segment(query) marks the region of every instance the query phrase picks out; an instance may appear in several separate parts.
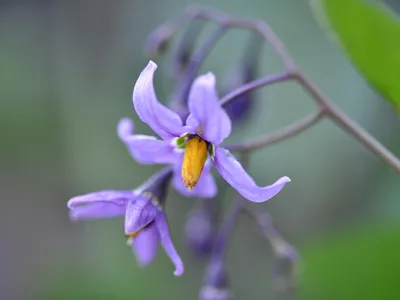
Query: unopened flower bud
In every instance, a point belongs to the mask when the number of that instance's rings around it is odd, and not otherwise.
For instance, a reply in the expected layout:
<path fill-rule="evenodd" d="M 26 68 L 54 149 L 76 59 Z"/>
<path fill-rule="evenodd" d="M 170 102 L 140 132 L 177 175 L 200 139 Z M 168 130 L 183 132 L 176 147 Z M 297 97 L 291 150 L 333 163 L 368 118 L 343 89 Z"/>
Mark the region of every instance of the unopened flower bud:
<path fill-rule="evenodd" d="M 277 240 L 279 242 L 273 245 L 274 251 L 276 256 L 274 264 L 273 273 L 275 280 L 276 288 L 281 291 L 289 291 L 293 289 L 297 286 L 298 282 L 299 268 L 299 260 L 300 260 L 298 252 L 289 244 L 284 241 Z"/>
<path fill-rule="evenodd" d="M 224 91 L 228 92 L 242 85 L 252 81 L 256 78 L 258 72 L 259 62 L 259 58 L 262 46 L 262 39 L 257 35 L 253 35 L 250 39 L 237 67 L 230 74 L 225 85 Z M 252 93 L 249 92 L 242 95 L 232 102 L 228 104 L 225 108 L 228 114 L 234 122 L 239 122 L 244 120 L 248 116 L 253 105 Z"/>
<path fill-rule="evenodd" d="M 246 119 L 254 105 L 251 92 L 249 92 L 240 96 L 235 100 L 224 107 L 226 111 L 234 123 L 240 122 Z M 245 68 L 241 68 L 235 72 L 231 73 L 230 77 L 226 86 L 224 90 L 228 92 L 240 86 L 253 80 L 255 76 L 253 75 L 251 70 Z"/>
<path fill-rule="evenodd" d="M 222 261 L 214 261 L 212 259 L 206 270 L 204 284 L 199 293 L 199 300 L 227 300 L 232 298 L 232 294 L 229 289 L 228 275 Z"/>
<path fill-rule="evenodd" d="M 174 52 L 172 60 L 172 74 L 176 79 L 183 73 L 187 66 L 191 58 L 196 41 L 204 26 L 205 22 L 202 20 L 194 19 L 189 25 L 176 49 Z"/>
<path fill-rule="evenodd" d="M 168 50 L 171 38 L 176 33 L 176 29 L 171 26 L 163 26 L 154 30 L 147 38 L 145 45 L 145 52 L 149 57 L 154 59 L 156 57 L 163 54 Z"/>
<path fill-rule="evenodd" d="M 185 236 L 187 243 L 190 248 L 196 255 L 200 256 L 204 256 L 209 255 L 212 249 L 213 243 L 215 236 L 215 225 L 213 219 L 213 214 L 208 207 L 201 207 L 192 212 L 189 216 L 186 223 L 185 228 Z M 208 201 L 204 199 L 203 201 Z"/>

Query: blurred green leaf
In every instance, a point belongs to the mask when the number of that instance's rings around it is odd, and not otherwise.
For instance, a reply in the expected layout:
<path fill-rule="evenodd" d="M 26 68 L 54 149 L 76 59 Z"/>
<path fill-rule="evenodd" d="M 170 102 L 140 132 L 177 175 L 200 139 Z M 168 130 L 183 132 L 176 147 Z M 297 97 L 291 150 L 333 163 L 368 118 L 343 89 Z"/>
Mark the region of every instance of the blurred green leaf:
<path fill-rule="evenodd" d="M 311 0 L 314 13 L 317 19 L 323 27 L 329 30 L 344 49 L 351 60 L 375 89 L 386 97 L 392 104 L 400 115 L 400 86 L 399 82 L 400 74 L 400 19 L 391 11 L 381 3 L 372 3 L 371 1 L 353 0 Z"/>
<path fill-rule="evenodd" d="M 341 230 L 336 233 L 326 235 L 322 238 L 311 243 L 301 249 L 305 264 L 304 273 L 302 277 L 302 299 L 365 299 L 400 299 L 400 292 L 397 281 L 400 267 L 400 261 L 398 257 L 400 250 L 400 223 L 381 225 L 365 223 L 352 228 L 347 228 L 346 231 Z"/>

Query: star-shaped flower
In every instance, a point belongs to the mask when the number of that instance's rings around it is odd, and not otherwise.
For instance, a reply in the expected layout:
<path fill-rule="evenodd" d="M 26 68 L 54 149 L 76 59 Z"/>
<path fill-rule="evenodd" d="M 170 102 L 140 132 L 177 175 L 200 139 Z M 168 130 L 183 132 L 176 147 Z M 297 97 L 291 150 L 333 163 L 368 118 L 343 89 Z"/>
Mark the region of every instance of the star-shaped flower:
<path fill-rule="evenodd" d="M 200 76 L 193 82 L 189 96 L 188 103 L 189 116 L 184 125 L 178 114 L 163 105 L 158 101 L 154 90 L 153 79 L 157 66 L 154 62 L 150 61 L 137 80 L 133 92 L 133 105 L 140 119 L 162 138 L 162 140 L 152 136 L 139 135 L 133 134 L 133 122 L 128 119 L 122 119 L 118 126 L 119 137 L 125 143 L 131 154 L 138 162 L 146 164 L 174 164 L 173 186 L 181 193 L 186 196 L 197 196 L 205 198 L 211 198 L 215 196 L 217 191 L 215 182 L 210 172 L 212 163 L 224 179 L 244 197 L 254 202 L 263 202 L 275 196 L 290 179 L 286 176 L 279 179 L 271 185 L 262 187 L 258 186 L 232 154 L 220 146 L 223 141 L 231 133 L 231 121 L 224 109 L 219 104 L 215 86 L 215 77 L 211 72 Z"/>
<path fill-rule="evenodd" d="M 125 220 L 124 231 L 140 265 L 145 266 L 154 261 L 160 241 L 168 256 L 170 257 L 176 268 L 174 274 L 177 276 L 183 275 L 184 267 L 183 263 L 173 244 L 171 237 L 169 228 L 163 208 L 166 192 L 171 176 L 172 171 L 169 166 L 153 176 L 144 184 L 136 190 L 131 191 L 111 190 L 101 191 L 78 196 L 73 198 L 68 201 L 68 205 L 71 219 L 75 221 L 119 217 L 125 216 Z"/>

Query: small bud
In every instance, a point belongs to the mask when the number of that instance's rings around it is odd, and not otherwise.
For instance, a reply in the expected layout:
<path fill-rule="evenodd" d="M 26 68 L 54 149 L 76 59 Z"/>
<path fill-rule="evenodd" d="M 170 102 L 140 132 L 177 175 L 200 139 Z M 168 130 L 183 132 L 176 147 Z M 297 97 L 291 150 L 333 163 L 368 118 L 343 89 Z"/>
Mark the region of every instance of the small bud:
<path fill-rule="evenodd" d="M 263 41 L 258 35 L 252 35 L 244 51 L 242 57 L 239 61 L 239 65 L 232 71 L 228 77 L 225 89 L 228 92 L 242 85 L 252 81 L 256 78 L 258 72 L 260 52 L 261 52 Z M 232 121 L 237 122 L 243 121 L 248 116 L 253 104 L 251 91 L 242 95 L 232 102 L 228 104 L 225 108 Z"/>
<path fill-rule="evenodd" d="M 154 58 L 165 53 L 168 49 L 169 47 L 170 41 L 176 30 L 170 26 L 163 26 L 154 30 L 147 38 L 145 46 L 145 52 L 150 58 Z"/>
<path fill-rule="evenodd" d="M 185 228 L 185 236 L 189 247 L 196 255 L 201 256 L 205 256 L 210 254 L 212 249 L 213 243 L 215 236 L 215 228 L 213 220 L 213 215 L 208 207 L 201 207 L 192 212 L 189 216 L 186 223 Z M 205 198 L 203 201 L 207 201 Z"/>
<path fill-rule="evenodd" d="M 188 188 L 189 192 L 196 185 L 199 179 L 204 166 L 205 162 L 207 158 L 207 151 L 208 145 L 203 139 L 196 135 L 188 140 L 185 150 L 184 155 L 182 167 L 182 176 L 184 185 Z"/>
<path fill-rule="evenodd" d="M 287 244 L 282 244 L 280 251 L 276 252 L 277 257 L 275 259 L 273 273 L 275 280 L 275 284 L 278 291 L 285 292 L 289 292 L 294 289 L 295 289 L 298 284 L 299 270 L 299 262 L 300 258 L 297 252 L 291 245 Z"/>
<path fill-rule="evenodd" d="M 252 100 L 252 94 L 249 92 L 244 94 L 239 97 L 234 101 L 226 105 L 225 109 L 228 114 L 233 122 L 237 123 L 245 120 L 248 116 L 251 110 L 254 105 Z M 242 68 L 235 72 L 231 73 L 225 88 L 228 92 L 236 88 L 253 80 L 255 76 L 252 74 L 252 70 Z"/>
<path fill-rule="evenodd" d="M 196 41 L 202 30 L 205 24 L 204 20 L 194 19 L 189 25 L 181 39 L 180 43 L 174 52 L 172 62 L 172 75 L 177 78 L 183 73 L 187 66 L 192 56 L 193 49 L 195 45 Z"/>
<path fill-rule="evenodd" d="M 232 298 L 232 294 L 227 286 L 229 286 L 228 275 L 226 271 L 222 261 L 215 261 L 211 260 L 206 270 L 204 284 L 199 293 L 199 300 L 228 300 Z"/>

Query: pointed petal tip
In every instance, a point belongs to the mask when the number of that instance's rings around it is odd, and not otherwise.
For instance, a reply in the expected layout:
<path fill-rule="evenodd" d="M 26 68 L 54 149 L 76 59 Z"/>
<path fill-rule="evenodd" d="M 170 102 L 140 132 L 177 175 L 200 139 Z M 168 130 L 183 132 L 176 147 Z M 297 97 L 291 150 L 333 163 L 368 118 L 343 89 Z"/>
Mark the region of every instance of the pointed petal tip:
<path fill-rule="evenodd" d="M 74 208 L 73 207 L 72 203 L 71 205 L 71 200 L 74 198 L 70 199 L 67 203 L 67 207 L 70 209 Z"/>
<path fill-rule="evenodd" d="M 154 69 L 157 69 L 158 65 L 152 60 L 150 60 L 147 66 L 148 67 L 150 67 Z"/>
<path fill-rule="evenodd" d="M 83 196 L 76 196 L 68 200 L 67 205 L 67 207 L 71 210 L 77 207 L 82 202 L 83 198 Z"/>
<path fill-rule="evenodd" d="M 146 66 L 141 72 L 141 74 L 146 73 L 144 72 L 149 72 L 153 73 L 157 70 L 158 66 L 154 61 L 150 60 Z"/>
<path fill-rule="evenodd" d="M 289 177 L 285 176 L 283 177 L 278 180 L 280 184 L 281 183 L 284 184 L 292 181 L 291 180 Z"/>
<path fill-rule="evenodd" d="M 185 266 L 181 265 L 177 267 L 173 274 L 176 276 L 182 276 L 184 272 L 184 267 Z"/>
<path fill-rule="evenodd" d="M 132 134 L 134 129 L 134 124 L 132 120 L 126 117 L 120 120 L 117 126 L 117 132 L 120 139 L 123 139 L 128 136 Z"/>
<path fill-rule="evenodd" d="M 197 79 L 198 83 L 204 84 L 205 83 L 212 86 L 215 85 L 215 81 L 216 81 L 215 75 L 211 72 L 208 72 L 204 74 L 199 76 Z"/>

